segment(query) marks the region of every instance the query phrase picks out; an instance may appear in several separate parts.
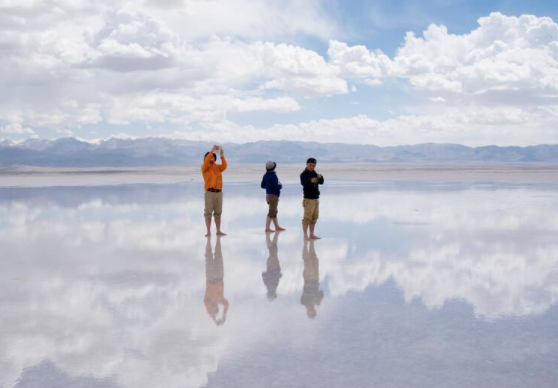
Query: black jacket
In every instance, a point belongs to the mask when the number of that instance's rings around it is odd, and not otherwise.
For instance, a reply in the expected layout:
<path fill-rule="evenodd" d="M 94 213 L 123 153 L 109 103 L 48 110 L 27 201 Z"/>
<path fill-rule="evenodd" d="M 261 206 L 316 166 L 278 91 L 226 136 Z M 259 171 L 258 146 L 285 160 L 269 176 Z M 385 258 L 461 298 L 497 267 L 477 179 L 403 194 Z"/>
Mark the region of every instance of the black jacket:
<path fill-rule="evenodd" d="M 318 174 L 314 171 L 310 171 L 306 169 L 300 175 L 301 186 L 303 186 L 304 198 L 307 199 L 318 199 L 320 194 L 319 190 L 318 185 L 324 183 L 323 176 L 319 179 L 317 184 L 311 182 L 311 178 L 317 178 Z"/>

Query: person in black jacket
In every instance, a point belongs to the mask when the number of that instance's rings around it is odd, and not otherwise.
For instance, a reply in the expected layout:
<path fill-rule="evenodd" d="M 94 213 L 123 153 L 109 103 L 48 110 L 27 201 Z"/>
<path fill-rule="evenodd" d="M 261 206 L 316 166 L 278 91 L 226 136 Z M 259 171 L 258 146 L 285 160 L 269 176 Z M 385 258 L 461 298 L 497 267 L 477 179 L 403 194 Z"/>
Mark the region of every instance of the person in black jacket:
<path fill-rule="evenodd" d="M 279 226 L 278 218 L 277 218 L 280 193 L 282 186 L 277 176 L 275 169 L 277 165 L 274 161 L 268 161 L 266 164 L 266 173 L 263 177 L 261 184 L 261 188 L 266 190 L 266 200 L 269 206 L 269 210 L 266 219 L 265 233 L 272 233 L 276 231 L 284 231 L 285 229 Z M 275 230 L 270 229 L 271 222 L 273 222 L 275 226 Z"/>
<path fill-rule="evenodd" d="M 303 231 L 305 240 L 321 239 L 317 236 L 314 233 L 315 226 L 319 216 L 319 195 L 320 197 L 319 185 L 323 184 L 324 180 L 323 176 L 315 171 L 315 167 L 317 163 L 316 158 L 308 158 L 306 168 L 301 174 L 300 177 L 301 184 L 303 188 L 304 197 L 303 202 L 304 213 L 303 222 Z M 308 236 L 308 229 L 310 233 Z"/>

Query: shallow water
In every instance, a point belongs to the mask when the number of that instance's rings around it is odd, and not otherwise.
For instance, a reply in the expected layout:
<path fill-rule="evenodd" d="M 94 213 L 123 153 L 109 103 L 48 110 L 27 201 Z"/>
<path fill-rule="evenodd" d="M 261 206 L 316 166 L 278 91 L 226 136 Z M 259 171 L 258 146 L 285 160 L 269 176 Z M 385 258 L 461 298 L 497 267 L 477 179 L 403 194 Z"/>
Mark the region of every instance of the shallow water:
<path fill-rule="evenodd" d="M 198 185 L 141 185 L 133 186 L 0 189 L 0 388 L 13 387 L 109 387 L 144 388 L 165 387 L 558 387 L 558 188 L 554 186 L 483 185 L 359 184 L 340 183 L 323 186 L 318 234 L 324 239 L 304 245 L 300 232 L 301 202 L 299 186 L 287 186 L 281 198 L 279 218 L 289 230 L 266 239 L 262 223 L 267 208 L 258 185 L 227 185 L 222 228 L 230 235 L 209 241 L 204 237 L 202 194 Z"/>

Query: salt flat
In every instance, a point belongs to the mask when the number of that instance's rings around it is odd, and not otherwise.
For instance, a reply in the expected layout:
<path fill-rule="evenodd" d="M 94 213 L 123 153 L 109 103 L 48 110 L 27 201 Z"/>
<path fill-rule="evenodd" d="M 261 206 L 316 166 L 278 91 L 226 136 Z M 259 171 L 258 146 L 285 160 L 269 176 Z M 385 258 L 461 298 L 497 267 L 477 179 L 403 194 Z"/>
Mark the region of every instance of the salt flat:
<path fill-rule="evenodd" d="M 515 164 L 429 164 L 388 163 L 382 164 L 320 164 L 317 169 L 330 180 L 364 182 L 472 182 L 531 183 L 558 183 L 558 165 L 533 163 Z M 83 168 L 10 167 L 0 168 L 0 187 L 86 186 L 98 186 L 132 184 L 202 183 L 202 179 L 199 166 L 188 167 L 162 167 L 126 168 L 111 167 Z M 231 163 L 225 174 L 226 182 L 250 182 L 259 180 L 265 171 L 263 165 Z M 304 169 L 304 165 L 280 165 L 277 170 L 284 183 L 297 183 L 300 172 Z"/>
<path fill-rule="evenodd" d="M 2 186 L 0 196 L 0 388 L 148 387 L 450 387 L 555 388 L 558 377 L 558 190 L 554 168 L 437 168 L 352 167 L 323 165 L 321 172 L 325 175 L 317 233 L 324 239 L 306 245 L 300 235 L 301 191 L 296 180 L 300 165 L 279 170 L 285 185 L 279 207 L 279 218 L 288 231 L 268 236 L 262 233 L 266 207 L 259 184 L 260 166 L 239 167 L 226 174 L 223 225 L 228 237 L 205 239 L 203 221 L 203 195 L 197 169 L 52 171 L 25 169 L 1 174 Z M 230 306 L 224 315 L 223 300 Z"/>

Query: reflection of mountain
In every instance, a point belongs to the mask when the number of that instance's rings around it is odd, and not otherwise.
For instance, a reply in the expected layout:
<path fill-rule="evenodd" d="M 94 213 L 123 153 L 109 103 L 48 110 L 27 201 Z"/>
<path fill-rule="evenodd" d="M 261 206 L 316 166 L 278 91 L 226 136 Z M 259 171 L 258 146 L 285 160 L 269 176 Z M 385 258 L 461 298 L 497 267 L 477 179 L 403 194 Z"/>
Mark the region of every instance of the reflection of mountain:
<path fill-rule="evenodd" d="M 49 360 L 69 376 L 92 376 L 97 379 L 110 378 L 121 387 L 202 386 L 228 349 L 243 350 L 239 327 L 246 324 L 251 330 L 244 336 L 259 339 L 257 329 L 279 332 L 285 320 L 277 318 L 277 326 L 256 325 L 264 306 L 246 307 L 245 300 L 261 300 L 266 288 L 259 275 L 263 256 L 268 252 L 260 235 L 249 228 L 259 224 L 266 205 L 259 208 L 251 195 L 234 192 L 227 199 L 226 220 L 237 232 L 226 237 L 227 280 L 227 297 L 234 302 L 235 313 L 218 332 L 201 303 L 205 290 L 203 221 L 199 223 L 203 198 L 186 189 L 181 195 L 176 188 L 159 187 L 153 190 L 131 187 L 119 201 L 120 188 L 101 190 L 84 202 L 65 202 L 66 189 L 50 189 L 46 197 L 39 195 L 0 202 L 0 308 L 2 323 L 0 342 L 0 387 L 11 387 L 25 369 Z M 450 192 L 443 188 L 432 188 L 428 191 L 402 191 L 362 186 L 344 191 L 324 188 L 321 225 L 327 238 L 317 243 L 320 256 L 318 280 L 333 297 L 318 309 L 321 322 L 336 299 L 350 292 L 393 283 L 400 289 L 406 301 L 416 300 L 433 309 L 457 299 L 472 305 L 475 314 L 494 319 L 507 315 L 524 317 L 545 312 L 558 298 L 557 266 L 558 262 L 558 198 L 554 191 L 531 189 L 482 190 L 477 188 Z M 279 310 L 282 301 L 292 300 L 298 318 L 301 314 L 300 297 L 304 293 L 305 265 L 300 259 L 301 240 L 296 232 L 281 235 L 281 299 L 265 305 Z M 282 197 L 282 214 L 287 223 L 300 223 L 300 194 L 287 192 Z M 143 199 L 134 201 L 134 192 Z"/>
<path fill-rule="evenodd" d="M 490 146 L 473 148 L 454 144 L 425 144 L 405 146 L 381 147 L 372 145 L 330 144 L 282 141 L 259 142 L 243 144 L 225 144 L 230 161 L 243 163 L 264 162 L 271 158 L 279 163 L 304 162 L 306 155 L 311 154 L 323 162 L 462 162 L 466 161 L 473 162 L 558 162 L 558 145 L 544 145 L 524 147 L 504 147 Z M 0 165 L 60 166 L 65 167 L 108 166 L 162 166 L 199 164 L 200 156 L 212 146 L 208 143 L 165 138 L 119 139 L 113 138 L 92 144 L 72 138 L 64 138 L 56 140 L 41 140 L 31 139 L 22 143 L 0 142 Z"/>

